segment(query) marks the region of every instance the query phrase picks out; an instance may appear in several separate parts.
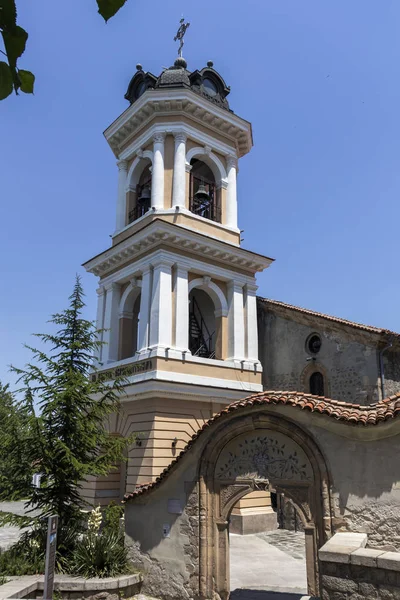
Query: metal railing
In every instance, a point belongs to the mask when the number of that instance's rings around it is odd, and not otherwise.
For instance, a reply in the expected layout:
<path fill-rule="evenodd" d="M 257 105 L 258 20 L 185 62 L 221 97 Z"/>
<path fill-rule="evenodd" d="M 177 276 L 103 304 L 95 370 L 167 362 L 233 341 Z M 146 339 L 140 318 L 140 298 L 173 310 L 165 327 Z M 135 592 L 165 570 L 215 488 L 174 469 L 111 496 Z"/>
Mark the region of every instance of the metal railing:
<path fill-rule="evenodd" d="M 190 329 L 189 336 L 189 346 L 190 350 L 194 356 L 201 356 L 207 358 L 215 358 L 215 351 L 213 348 L 213 338 L 216 332 L 210 333 L 210 332 L 204 319 L 199 306 L 195 298 L 193 296 L 191 302 L 189 320 L 189 325 Z"/>

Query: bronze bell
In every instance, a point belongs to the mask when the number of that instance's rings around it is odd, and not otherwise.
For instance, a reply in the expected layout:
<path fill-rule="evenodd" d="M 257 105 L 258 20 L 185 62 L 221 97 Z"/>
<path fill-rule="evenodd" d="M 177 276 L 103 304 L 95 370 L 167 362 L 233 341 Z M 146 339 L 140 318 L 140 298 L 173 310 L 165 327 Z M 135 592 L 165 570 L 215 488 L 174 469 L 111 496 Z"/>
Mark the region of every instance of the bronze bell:
<path fill-rule="evenodd" d="M 138 202 L 144 204 L 148 202 L 151 198 L 151 191 L 149 186 L 148 185 L 144 185 L 141 191 L 141 194 L 138 200 Z"/>
<path fill-rule="evenodd" d="M 202 203 L 211 201 L 210 200 L 210 195 L 205 186 L 204 183 L 200 183 L 199 187 L 194 196 L 195 200 Z"/>

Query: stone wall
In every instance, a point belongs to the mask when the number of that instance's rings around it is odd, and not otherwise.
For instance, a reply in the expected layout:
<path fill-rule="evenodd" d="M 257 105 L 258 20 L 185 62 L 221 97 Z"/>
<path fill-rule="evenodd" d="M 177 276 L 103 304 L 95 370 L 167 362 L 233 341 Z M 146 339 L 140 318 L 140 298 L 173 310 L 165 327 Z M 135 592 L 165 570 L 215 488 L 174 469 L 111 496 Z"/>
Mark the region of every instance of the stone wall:
<path fill-rule="evenodd" d="M 314 367 L 326 375 L 325 396 L 335 399 L 364 405 L 379 401 L 379 364 L 377 346 L 373 338 L 349 327 L 330 323 L 320 318 L 305 317 L 289 310 L 284 314 L 280 314 L 258 303 L 259 348 L 260 358 L 263 365 L 263 384 L 265 389 L 309 392 L 309 375 Z M 306 341 L 313 332 L 319 334 L 322 341 L 321 350 L 315 355 L 311 355 L 306 349 Z M 393 377 L 400 381 L 400 359 L 392 363 Z M 388 391 L 394 390 L 394 386 L 390 383 L 392 375 L 387 372 Z"/>
<path fill-rule="evenodd" d="M 319 550 L 321 590 L 321 600 L 360 600 L 364 599 L 385 600 L 400 600 L 400 553 L 379 551 L 365 548 L 367 537 L 360 534 L 336 534 Z"/>
<path fill-rule="evenodd" d="M 397 393 L 400 392 L 400 352 L 393 350 L 388 350 L 383 354 L 383 358 L 385 381 L 385 396 L 388 397 Z"/>

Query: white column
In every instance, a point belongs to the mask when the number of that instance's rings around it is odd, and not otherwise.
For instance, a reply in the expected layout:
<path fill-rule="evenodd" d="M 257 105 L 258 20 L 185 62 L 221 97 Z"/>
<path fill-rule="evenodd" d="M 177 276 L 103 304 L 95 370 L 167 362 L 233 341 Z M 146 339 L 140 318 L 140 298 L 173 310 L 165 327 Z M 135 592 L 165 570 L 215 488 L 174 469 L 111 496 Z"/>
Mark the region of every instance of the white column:
<path fill-rule="evenodd" d="M 184 208 L 185 206 L 186 180 L 186 135 L 182 132 L 175 133 L 175 150 L 174 161 L 173 184 L 173 192 L 172 207 L 174 208 L 178 206 Z"/>
<path fill-rule="evenodd" d="M 225 224 L 230 227 L 237 229 L 238 224 L 237 205 L 237 159 L 233 156 L 228 156 L 227 158 L 228 180 L 226 210 Z"/>
<path fill-rule="evenodd" d="M 258 361 L 258 339 L 257 316 L 256 292 L 258 288 L 256 285 L 247 284 L 246 287 L 246 320 L 245 318 L 247 329 L 247 349 L 246 355 L 249 360 Z"/>
<path fill-rule="evenodd" d="M 150 266 L 142 272 L 141 300 L 140 301 L 140 312 L 138 332 L 138 339 L 137 348 L 139 352 L 143 352 L 147 350 L 149 345 L 149 336 L 150 314 L 151 288 L 151 271 Z"/>
<path fill-rule="evenodd" d="M 243 286 L 232 281 L 228 285 L 228 360 L 234 360 L 232 359 L 242 360 L 244 357 L 244 314 L 243 291 Z"/>
<path fill-rule="evenodd" d="M 98 296 L 97 303 L 96 328 L 99 332 L 97 335 L 97 340 L 102 343 L 103 339 L 104 318 L 105 298 L 105 290 L 104 286 L 100 286 L 96 291 Z M 97 367 L 97 365 L 102 362 L 103 348 L 102 344 L 94 353 L 94 363 Z"/>
<path fill-rule="evenodd" d="M 128 164 L 126 160 L 121 160 L 117 162 L 118 170 L 119 168 L 118 185 L 118 197 L 117 201 L 116 222 L 116 231 L 119 231 L 125 227 L 126 221 L 126 185 Z"/>
<path fill-rule="evenodd" d="M 155 347 L 160 346 L 166 348 L 170 348 L 172 343 L 172 280 L 171 269 L 172 263 L 164 261 L 154 265 L 150 315 L 150 347 Z"/>
<path fill-rule="evenodd" d="M 164 149 L 165 133 L 156 133 L 153 137 L 153 154 L 152 177 L 151 202 L 151 207 L 154 209 L 160 209 L 164 208 Z"/>
<path fill-rule="evenodd" d="M 119 307 L 121 287 L 115 283 L 111 283 L 105 286 L 106 290 L 106 296 L 104 316 L 104 329 L 103 340 L 105 343 L 103 346 L 102 362 L 105 363 L 118 360 L 119 325 Z"/>
<path fill-rule="evenodd" d="M 176 273 L 175 304 L 175 345 L 177 349 L 188 352 L 189 343 L 189 303 L 188 280 L 188 270 L 178 266 Z"/>

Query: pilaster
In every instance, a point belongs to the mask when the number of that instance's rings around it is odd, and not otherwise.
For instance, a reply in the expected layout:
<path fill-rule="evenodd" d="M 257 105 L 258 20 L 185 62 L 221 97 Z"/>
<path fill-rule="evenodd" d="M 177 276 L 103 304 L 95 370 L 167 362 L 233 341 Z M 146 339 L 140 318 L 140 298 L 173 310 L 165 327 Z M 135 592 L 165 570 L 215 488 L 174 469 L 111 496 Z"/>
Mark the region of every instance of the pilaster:
<path fill-rule="evenodd" d="M 151 202 L 151 207 L 154 209 L 164 209 L 164 151 L 165 137 L 165 133 L 160 132 L 153 135 L 153 154 L 152 177 Z"/>
<path fill-rule="evenodd" d="M 139 352 L 147 351 L 149 344 L 150 313 L 151 293 L 151 286 L 152 274 L 150 266 L 142 272 L 141 300 L 140 301 L 140 315 L 138 331 L 138 339 L 137 348 Z"/>
<path fill-rule="evenodd" d="M 172 208 L 180 207 L 185 208 L 186 186 L 186 171 L 185 167 L 186 163 L 186 142 L 187 138 L 186 134 L 182 132 L 179 132 L 174 134 L 175 140 L 174 171 L 173 174 L 173 189 Z"/>
<path fill-rule="evenodd" d="M 225 224 L 230 227 L 237 228 L 238 223 L 237 206 L 237 161 L 236 157 L 232 156 L 227 156 L 227 174 L 228 183 L 227 192 L 226 211 Z"/>
<path fill-rule="evenodd" d="M 106 292 L 104 319 L 103 347 L 102 362 L 105 363 L 119 360 L 118 359 L 119 315 L 119 306 L 121 291 L 120 285 L 115 283 L 111 283 L 105 286 Z"/>
<path fill-rule="evenodd" d="M 245 287 L 246 302 L 245 303 L 245 320 L 247 332 L 246 333 L 246 343 L 247 341 L 246 355 L 247 359 L 251 360 L 258 361 L 258 340 L 257 317 L 257 313 L 256 292 L 259 286 L 248 284 Z"/>
<path fill-rule="evenodd" d="M 121 160 L 117 162 L 119 172 L 118 179 L 118 197 L 117 201 L 116 222 L 116 231 L 119 231 L 125 227 L 126 211 L 126 186 L 128 163 L 126 160 Z"/>
<path fill-rule="evenodd" d="M 188 280 L 188 269 L 178 266 L 176 272 L 175 305 L 175 347 L 180 350 L 188 353 L 189 339 L 189 303 Z"/>
<path fill-rule="evenodd" d="M 244 343 L 245 339 L 244 330 L 244 313 L 243 290 L 243 285 L 231 281 L 228 285 L 228 360 L 243 360 L 245 354 Z"/>
<path fill-rule="evenodd" d="M 103 341 L 104 331 L 103 333 L 104 325 L 105 296 L 106 291 L 104 286 L 100 286 L 96 291 L 98 296 L 97 303 L 96 327 L 97 331 L 97 341 L 101 343 L 101 344 L 96 350 L 94 354 L 94 363 L 97 367 L 102 361 L 103 349 Z"/>
<path fill-rule="evenodd" d="M 170 348 L 172 344 L 172 274 L 171 272 L 172 262 L 166 261 L 161 261 L 154 265 L 153 274 L 153 280 L 151 297 L 150 320 L 150 340 L 149 347 L 153 348 L 157 347 Z"/>

